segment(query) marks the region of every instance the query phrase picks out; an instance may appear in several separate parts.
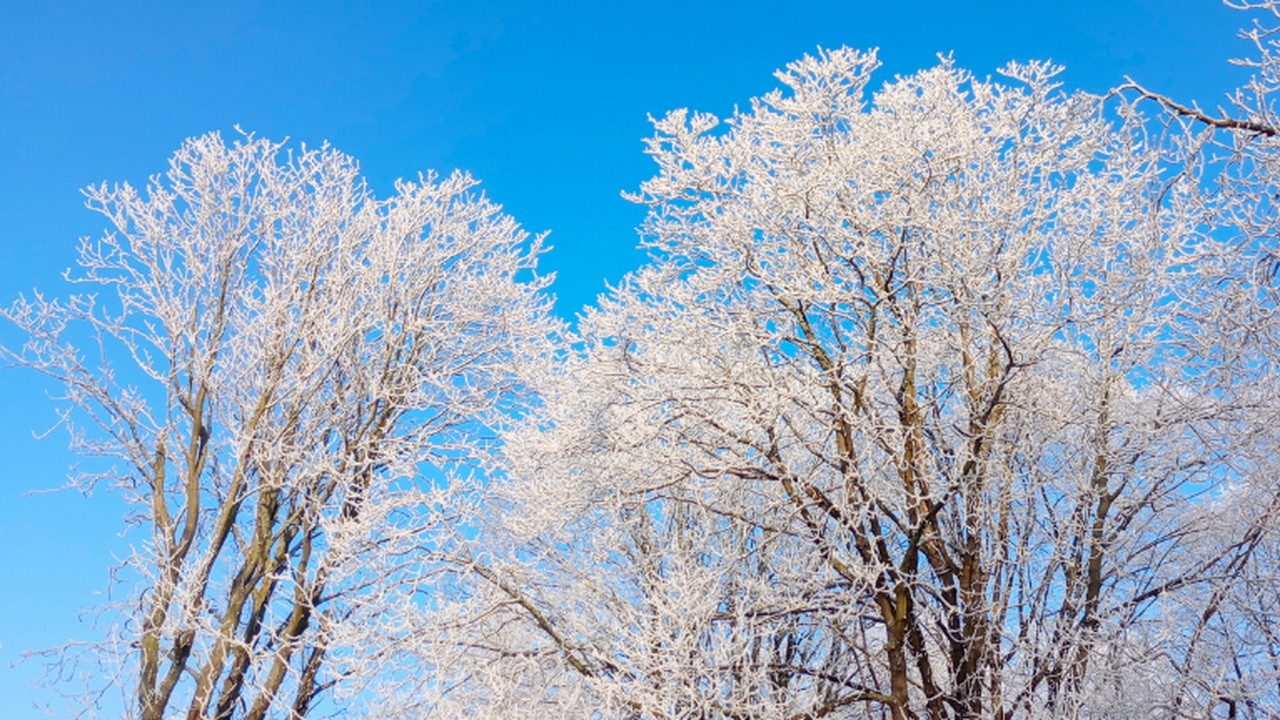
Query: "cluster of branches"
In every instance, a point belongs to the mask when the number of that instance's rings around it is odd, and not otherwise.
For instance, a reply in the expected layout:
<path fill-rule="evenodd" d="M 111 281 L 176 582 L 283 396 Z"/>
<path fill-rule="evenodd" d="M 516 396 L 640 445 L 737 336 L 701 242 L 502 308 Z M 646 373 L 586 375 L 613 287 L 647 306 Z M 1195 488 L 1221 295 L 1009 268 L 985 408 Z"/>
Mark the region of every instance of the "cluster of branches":
<path fill-rule="evenodd" d="M 328 699 L 376 717 L 854 718 L 1276 717 L 1280 701 L 1280 483 L 1280 373 L 1277 120 L 1269 104 L 1280 66 L 1276 42 L 1263 24 L 1252 30 L 1258 76 L 1215 115 L 1128 83 L 1106 98 L 1062 92 L 1050 64 L 1009 65 L 1001 82 L 977 80 L 949 62 L 869 91 L 876 55 L 841 49 L 802 59 L 777 75 L 784 85 L 727 120 L 678 110 L 659 121 L 648 147 L 660 170 L 632 199 L 651 208 L 644 230 L 652 261 L 604 297 L 569 334 L 549 318 L 532 268 L 539 246 L 470 189 L 467 177 L 400 185 L 393 201 L 375 201 L 347 158 L 326 149 L 292 154 L 250 137 L 229 148 L 213 135 L 189 142 L 144 197 L 127 187 L 89 191 L 119 233 L 81 248 L 84 279 L 117 291 L 110 309 L 94 297 L 21 301 L 3 312 L 29 339 L 8 356 L 52 375 L 102 432 L 77 436 L 84 451 L 121 459 L 112 483 L 128 496 L 151 539 L 128 562 L 133 590 L 98 657 L 139 717 L 304 717 Z M 1280 14 L 1280 2 L 1239 6 Z"/>

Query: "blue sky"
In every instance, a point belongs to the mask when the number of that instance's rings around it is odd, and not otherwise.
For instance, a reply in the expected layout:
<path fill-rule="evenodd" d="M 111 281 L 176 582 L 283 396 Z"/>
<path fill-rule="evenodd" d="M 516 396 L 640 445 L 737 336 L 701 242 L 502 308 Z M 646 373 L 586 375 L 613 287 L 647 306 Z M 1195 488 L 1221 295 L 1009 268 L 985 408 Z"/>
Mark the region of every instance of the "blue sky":
<path fill-rule="evenodd" d="M 1173 97 L 1215 107 L 1246 75 L 1226 62 L 1249 50 L 1234 34 L 1247 18 L 1212 0 L 971 0 L 788 2 L 520 2 L 445 0 L 438 2 L 39 2 L 0 1 L 0 303 L 37 288 L 52 296 L 67 293 L 59 274 L 73 263 L 76 238 L 103 232 L 104 219 L 84 209 L 79 189 L 101 180 L 143 184 L 187 137 L 218 129 L 230 137 L 236 124 L 263 137 L 330 144 L 358 159 L 374 188 L 386 194 L 396 178 L 461 168 L 480 178 L 488 195 L 531 231 L 552 231 L 542 270 L 556 272 L 557 311 L 568 317 L 645 258 L 635 247 L 643 210 L 619 198 L 653 173 L 640 141 L 651 133 L 646 117 L 684 106 L 724 116 L 774 87 L 773 70 L 819 47 L 881 48 L 881 80 L 933 65 L 939 52 L 952 52 L 959 66 L 987 76 L 1009 60 L 1050 59 L 1067 66 L 1066 88 L 1103 92 L 1127 75 Z M 120 536 L 122 505 L 109 494 L 25 494 L 61 485 L 72 463 L 64 432 L 33 438 L 56 421 L 47 385 L 29 371 L 0 370 L 0 718 L 41 718 L 32 703 L 58 703 L 55 696 L 31 686 L 39 663 L 8 668 L 22 653 L 93 634 L 77 613 L 97 603 L 113 558 L 141 535 Z M 0 325 L 0 342 L 20 343 L 11 327 Z"/>

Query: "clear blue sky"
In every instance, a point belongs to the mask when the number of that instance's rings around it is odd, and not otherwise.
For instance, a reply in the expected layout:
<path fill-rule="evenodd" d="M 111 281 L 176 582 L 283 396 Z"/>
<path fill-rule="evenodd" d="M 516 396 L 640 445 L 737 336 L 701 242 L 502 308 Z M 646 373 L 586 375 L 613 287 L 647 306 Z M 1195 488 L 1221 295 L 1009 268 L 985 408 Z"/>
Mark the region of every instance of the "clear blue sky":
<path fill-rule="evenodd" d="M 331 144 L 357 158 L 374 187 L 385 193 L 395 178 L 463 168 L 529 230 L 553 232 L 542 269 L 557 272 L 558 310 L 567 318 L 642 260 L 634 230 L 644 212 L 619 198 L 653 173 L 640 141 L 651 132 L 646 117 L 684 106 L 724 115 L 776 86 L 772 71 L 820 46 L 880 47 L 884 79 L 934 64 L 938 52 L 953 52 L 958 65 L 986 76 L 1008 61 L 1047 58 L 1066 65 L 1065 85 L 1101 93 L 1129 75 L 1157 90 L 1213 108 L 1245 75 L 1225 62 L 1248 51 L 1233 33 L 1246 19 L 1213 0 L 983 0 L 719 2 L 500 2 L 448 0 L 437 2 L 85 2 L 0 0 L 0 303 L 37 287 L 53 296 L 67 293 L 59 274 L 72 263 L 76 238 L 103 232 L 104 219 L 82 208 L 81 187 L 105 180 L 144 184 L 186 137 L 217 129 L 230 136 L 236 124 L 267 138 Z M 39 662 L 8 668 L 21 652 L 93 635 L 76 612 L 96 603 L 113 557 L 142 535 L 119 536 L 122 505 L 111 495 L 23 494 L 60 485 L 75 459 L 67 454 L 65 432 L 34 440 L 55 418 L 47 387 L 30 371 L 0 370 L 0 719 L 42 718 L 32 703 L 57 703 L 54 695 L 32 687 Z M 12 327 L 0 326 L 0 341 L 18 343 Z"/>

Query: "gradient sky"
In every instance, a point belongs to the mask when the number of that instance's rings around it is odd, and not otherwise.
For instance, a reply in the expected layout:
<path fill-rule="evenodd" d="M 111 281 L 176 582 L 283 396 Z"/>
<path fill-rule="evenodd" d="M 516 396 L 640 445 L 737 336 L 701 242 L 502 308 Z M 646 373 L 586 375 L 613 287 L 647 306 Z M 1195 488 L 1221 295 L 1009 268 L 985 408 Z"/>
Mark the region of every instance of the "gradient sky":
<path fill-rule="evenodd" d="M 1247 75 L 1226 62 L 1249 51 L 1234 33 L 1248 19 L 1213 0 L 954 0 L 806 2 L 521 2 L 446 0 L 435 2 L 84 2 L 0 0 L 0 303 L 39 288 L 47 295 L 67 294 L 60 273 L 73 263 L 76 238 L 102 234 L 105 220 L 84 208 L 80 189 L 91 183 L 125 181 L 138 185 L 159 171 L 184 138 L 216 129 L 231 139 L 236 125 L 266 138 L 330 144 L 358 159 L 373 188 L 386 195 L 396 178 L 461 168 L 478 177 L 488 195 L 532 232 L 552 231 L 542 270 L 556 272 L 557 311 L 568 318 L 644 259 L 634 231 L 644 212 L 619 197 L 654 173 L 640 140 L 652 133 L 646 117 L 684 106 L 725 116 L 776 86 L 773 70 L 819 47 L 881 48 L 880 81 L 936 64 L 937 53 L 953 52 L 957 65 L 985 77 L 1010 60 L 1051 59 L 1066 66 L 1065 87 L 1102 93 L 1128 76 L 1173 97 L 1215 108 Z M 50 387 L 31 371 L 0 368 L 0 719 L 43 718 L 36 705 L 62 708 L 56 695 L 31 686 L 41 670 L 38 659 L 10 668 L 23 652 L 94 635 L 84 611 L 100 600 L 113 559 L 143 534 L 120 535 L 123 506 L 112 494 L 28 494 L 61 485 L 73 463 L 63 430 L 35 439 L 56 421 Z M 0 325 L 0 343 L 20 343 L 12 327 Z"/>

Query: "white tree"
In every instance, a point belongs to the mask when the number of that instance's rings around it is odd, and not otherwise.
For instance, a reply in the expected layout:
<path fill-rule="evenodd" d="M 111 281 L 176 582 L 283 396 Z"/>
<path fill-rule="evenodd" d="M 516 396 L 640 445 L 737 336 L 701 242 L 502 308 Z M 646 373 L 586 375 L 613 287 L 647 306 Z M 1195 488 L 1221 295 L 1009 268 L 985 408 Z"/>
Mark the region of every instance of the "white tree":
<path fill-rule="evenodd" d="M 1203 137 L 1146 121 L 1132 104 L 1058 91 L 1048 64 L 1009 65 L 1010 85 L 974 79 L 950 64 L 890 82 L 866 98 L 875 55 L 840 49 L 794 63 L 778 75 L 790 91 L 770 93 L 727 121 L 678 110 L 657 123 L 649 148 L 661 171 L 635 198 L 652 208 L 645 230 L 654 259 L 581 319 L 579 343 L 539 416 L 509 438 L 510 472 L 483 552 L 467 556 L 476 581 L 419 647 L 432 664 L 455 669 L 448 685 L 427 683 L 428 705 L 446 715 L 684 718 L 1039 717 L 1237 714 L 1264 717 L 1280 702 L 1275 647 L 1250 635 L 1275 609 L 1256 594 L 1274 580 L 1276 375 L 1232 315 L 1249 303 L 1237 242 L 1211 230 L 1216 208 L 1200 191 Z M 1252 606 L 1252 619 L 1226 606 Z"/>
<path fill-rule="evenodd" d="M 493 431 L 525 401 L 525 373 L 555 330 L 534 267 L 540 244 L 472 190 L 476 183 L 464 174 L 399 183 L 391 200 L 376 200 L 351 158 L 327 148 L 293 150 L 247 135 L 229 147 L 215 134 L 188 141 L 142 194 L 127 185 L 88 189 L 89 206 L 107 216 L 116 232 L 80 246 L 81 281 L 105 291 L 62 300 L 24 299 L 0 312 L 26 335 L 24 344 L 3 349 L 8 358 L 48 374 L 63 386 L 77 451 L 116 460 L 111 470 L 76 481 L 84 490 L 108 481 L 133 507 L 128 522 L 149 533 L 121 567 L 129 599 L 107 609 L 108 639 L 86 656 L 73 647 L 56 656 L 64 664 L 89 660 L 128 696 L 130 716 L 145 718 L 305 717 L 328 690 L 355 693 L 392 663 L 421 601 L 415 595 L 432 553 L 448 543 L 454 509 L 464 503 L 471 472 L 493 445 Z"/>

